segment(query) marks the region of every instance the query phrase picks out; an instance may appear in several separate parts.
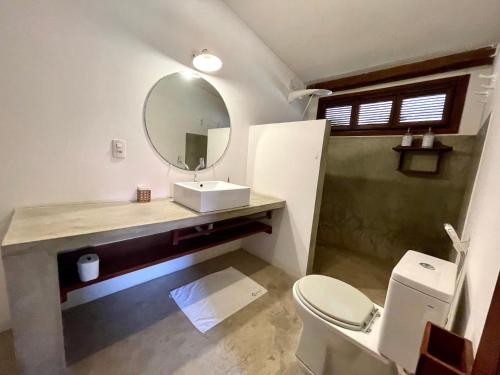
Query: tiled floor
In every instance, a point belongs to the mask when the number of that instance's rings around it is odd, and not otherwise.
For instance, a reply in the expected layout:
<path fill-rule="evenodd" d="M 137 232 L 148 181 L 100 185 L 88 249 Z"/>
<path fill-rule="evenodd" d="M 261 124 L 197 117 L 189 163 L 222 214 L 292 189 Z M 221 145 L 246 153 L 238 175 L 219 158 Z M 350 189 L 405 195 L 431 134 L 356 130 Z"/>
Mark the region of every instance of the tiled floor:
<path fill-rule="evenodd" d="M 67 311 L 63 314 L 67 350 L 68 374 L 112 375 L 116 374 L 201 375 L 245 374 L 252 375 L 281 374 L 299 374 L 294 354 L 301 324 L 295 312 L 291 296 L 292 279 L 278 269 L 243 251 L 239 250 L 175 273 L 103 298 Z M 168 296 L 169 290 L 230 266 L 235 267 L 265 287 L 269 292 L 203 335 L 197 331 Z M 0 374 L 15 375 L 11 335 L 5 333 L 0 336 Z"/>
<path fill-rule="evenodd" d="M 393 265 L 387 262 L 384 262 L 374 257 L 370 257 L 363 254 L 345 250 L 323 246 L 317 246 L 316 251 L 316 256 L 314 264 L 314 272 L 330 276 L 343 281 L 357 288 L 367 295 L 372 301 L 379 305 L 384 306 L 389 279 L 392 271 Z"/>

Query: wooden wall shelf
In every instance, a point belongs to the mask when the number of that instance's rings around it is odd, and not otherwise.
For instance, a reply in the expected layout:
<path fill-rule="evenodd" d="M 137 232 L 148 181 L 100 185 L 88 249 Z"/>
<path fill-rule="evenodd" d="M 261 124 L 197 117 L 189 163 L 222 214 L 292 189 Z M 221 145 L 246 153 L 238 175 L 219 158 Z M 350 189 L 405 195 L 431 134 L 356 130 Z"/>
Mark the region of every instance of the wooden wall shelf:
<path fill-rule="evenodd" d="M 68 292 L 125 274 L 218 245 L 259 233 L 272 233 L 272 226 L 261 222 L 254 218 L 243 217 L 213 223 L 201 226 L 184 228 L 167 232 L 108 244 L 90 247 L 59 253 L 57 257 L 58 261 L 60 293 L 62 302 L 66 301 Z M 99 275 L 97 279 L 87 282 L 81 282 L 78 275 L 77 261 L 80 256 L 88 253 L 96 253 L 100 260 Z M 265 215 L 270 218 L 270 211 Z"/>
<path fill-rule="evenodd" d="M 425 148 L 421 147 L 421 140 L 416 140 L 412 146 L 402 146 L 400 145 L 393 147 L 393 150 L 400 153 L 399 161 L 397 170 L 403 173 L 410 175 L 420 175 L 424 176 L 429 175 L 434 175 L 438 174 L 440 169 L 442 157 L 444 154 L 453 150 L 453 147 L 441 144 L 439 141 L 435 141 L 432 148 Z M 405 168 L 404 162 L 406 157 L 408 153 L 427 153 L 436 154 L 437 158 L 435 168 L 434 170 L 414 170 Z"/>

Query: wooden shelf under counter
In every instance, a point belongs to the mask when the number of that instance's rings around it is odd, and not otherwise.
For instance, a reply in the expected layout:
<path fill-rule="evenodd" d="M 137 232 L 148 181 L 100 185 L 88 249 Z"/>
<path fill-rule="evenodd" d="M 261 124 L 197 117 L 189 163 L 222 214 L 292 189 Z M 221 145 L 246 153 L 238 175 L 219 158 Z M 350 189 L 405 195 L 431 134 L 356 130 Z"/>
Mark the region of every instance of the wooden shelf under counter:
<path fill-rule="evenodd" d="M 122 241 L 63 252 L 58 254 L 58 262 L 61 302 L 66 301 L 68 292 L 73 291 L 106 280 L 170 260 L 206 249 L 218 245 L 260 233 L 272 234 L 272 226 L 249 217 L 241 217 L 198 226 L 188 227 L 157 234 Z M 98 255 L 100 260 L 99 267 L 99 278 L 87 282 L 81 282 L 78 275 L 77 262 L 80 256 L 93 252 Z M 271 218 L 271 210 L 265 214 L 265 218 Z"/>

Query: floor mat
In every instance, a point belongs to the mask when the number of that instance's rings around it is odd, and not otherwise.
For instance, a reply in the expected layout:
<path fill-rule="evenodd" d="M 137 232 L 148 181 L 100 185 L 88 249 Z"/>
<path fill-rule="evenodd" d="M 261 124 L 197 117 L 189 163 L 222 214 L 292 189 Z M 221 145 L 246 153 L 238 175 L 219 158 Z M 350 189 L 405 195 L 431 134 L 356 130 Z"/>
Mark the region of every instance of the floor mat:
<path fill-rule="evenodd" d="M 200 279 L 173 290 L 169 294 L 187 317 L 200 332 L 204 333 L 228 317 L 235 313 L 261 296 L 268 292 L 266 289 L 233 267 L 229 268 L 206 276 Z"/>

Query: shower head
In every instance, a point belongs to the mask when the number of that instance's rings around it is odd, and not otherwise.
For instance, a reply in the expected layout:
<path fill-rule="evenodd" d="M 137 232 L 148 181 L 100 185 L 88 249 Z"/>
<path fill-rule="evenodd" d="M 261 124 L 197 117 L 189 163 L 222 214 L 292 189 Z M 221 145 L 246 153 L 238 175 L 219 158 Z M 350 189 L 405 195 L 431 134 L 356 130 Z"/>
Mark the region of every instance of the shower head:
<path fill-rule="evenodd" d="M 313 97 L 323 97 L 332 95 L 332 91 L 331 90 L 323 89 L 302 89 L 304 90 L 299 90 L 291 91 L 288 96 L 288 102 L 290 103 L 305 96 L 309 96 L 309 100 L 302 114 L 303 119 L 305 115 Z"/>
<path fill-rule="evenodd" d="M 304 89 L 302 90 L 297 90 L 290 92 L 288 96 L 288 100 L 289 102 L 293 102 L 294 100 L 299 99 L 303 97 L 308 95 L 312 96 L 323 97 L 328 96 L 332 94 L 332 90 L 320 89 Z"/>

